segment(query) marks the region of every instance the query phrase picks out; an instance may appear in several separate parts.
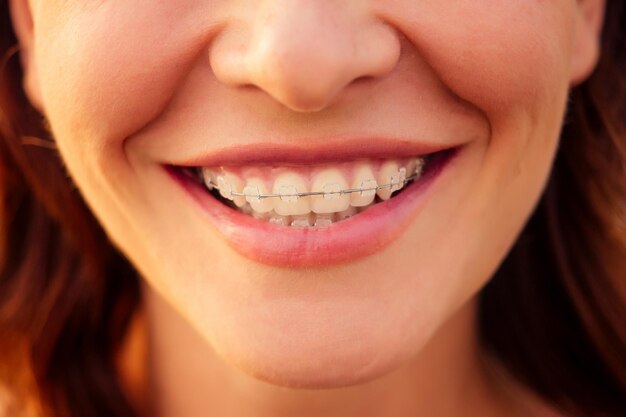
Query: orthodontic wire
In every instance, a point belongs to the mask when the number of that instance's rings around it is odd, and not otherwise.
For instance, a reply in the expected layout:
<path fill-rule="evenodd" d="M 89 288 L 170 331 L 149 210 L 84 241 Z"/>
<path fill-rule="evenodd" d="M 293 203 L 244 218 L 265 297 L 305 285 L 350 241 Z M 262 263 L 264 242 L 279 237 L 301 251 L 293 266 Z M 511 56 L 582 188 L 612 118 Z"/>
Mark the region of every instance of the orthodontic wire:
<path fill-rule="evenodd" d="M 230 191 L 230 195 L 234 197 L 248 197 L 256 199 L 277 198 L 297 198 L 311 196 L 341 195 L 367 191 L 375 191 L 383 189 L 392 188 L 401 184 L 405 185 L 409 182 L 421 176 L 421 172 L 416 172 L 416 173 L 399 181 L 391 183 L 369 188 L 350 189 L 346 189 L 338 191 L 325 192 L 323 191 L 307 192 L 291 194 L 278 194 L 274 193 L 268 194 L 247 194 L 240 192 Z M 213 189 L 220 190 L 218 185 L 211 182 L 207 185 Z"/>

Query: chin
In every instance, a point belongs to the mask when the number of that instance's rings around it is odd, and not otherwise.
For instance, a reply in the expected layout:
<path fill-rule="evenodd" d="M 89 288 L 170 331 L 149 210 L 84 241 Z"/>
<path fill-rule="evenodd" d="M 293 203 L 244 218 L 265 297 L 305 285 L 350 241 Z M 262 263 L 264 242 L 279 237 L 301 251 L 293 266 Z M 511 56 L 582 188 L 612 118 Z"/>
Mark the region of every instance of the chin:
<path fill-rule="evenodd" d="M 411 358 L 430 337 L 430 331 L 411 332 L 402 320 L 396 321 L 395 325 L 389 325 L 389 318 L 381 317 L 378 322 L 366 313 L 360 321 L 350 317 L 344 321 L 320 317 L 310 318 L 313 314 L 300 315 L 293 311 L 288 320 L 283 313 L 265 321 L 258 319 L 254 322 L 224 323 L 217 330 L 213 324 L 209 342 L 215 352 L 223 361 L 255 379 L 277 386 L 302 389 L 331 389 L 363 384 L 382 377 L 400 367 Z"/>
<path fill-rule="evenodd" d="M 367 383 L 382 377 L 401 366 L 404 361 L 408 359 L 408 355 L 401 355 L 396 352 L 388 352 L 382 351 L 367 353 L 363 352 L 363 347 L 355 348 L 351 354 L 349 349 L 342 349 L 338 351 L 329 347 L 325 352 L 317 350 L 313 353 L 301 352 L 283 352 L 279 350 L 272 352 L 224 352 L 219 355 L 225 355 L 224 360 L 252 378 L 277 386 L 288 388 L 316 390 L 341 388 Z"/>

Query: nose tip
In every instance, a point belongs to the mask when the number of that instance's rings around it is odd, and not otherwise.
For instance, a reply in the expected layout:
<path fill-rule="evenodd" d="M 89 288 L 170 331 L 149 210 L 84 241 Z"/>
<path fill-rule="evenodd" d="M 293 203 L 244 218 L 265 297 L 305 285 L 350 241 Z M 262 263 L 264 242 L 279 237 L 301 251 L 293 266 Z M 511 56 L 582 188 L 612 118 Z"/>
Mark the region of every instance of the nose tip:
<path fill-rule="evenodd" d="M 293 110 L 298 111 L 318 111 L 327 106 L 352 79 L 357 76 L 354 59 L 339 55 L 339 51 L 329 50 L 318 44 L 313 47 L 280 45 L 281 47 L 272 46 L 268 41 L 264 45 L 255 49 L 246 62 L 247 74 L 250 83 L 270 94 L 273 98 Z"/>
<path fill-rule="evenodd" d="M 257 15 L 254 21 L 246 22 L 245 30 L 228 30 L 215 40 L 210 53 L 211 64 L 217 79 L 226 84 L 236 86 L 251 85 L 267 93 L 274 99 L 293 111 L 304 112 L 320 111 L 330 105 L 336 97 L 357 79 L 382 77 L 396 67 L 400 54 L 400 41 L 394 29 L 361 13 L 351 13 L 347 11 L 328 7 L 331 2 L 290 0 L 283 3 L 280 9 Z"/>

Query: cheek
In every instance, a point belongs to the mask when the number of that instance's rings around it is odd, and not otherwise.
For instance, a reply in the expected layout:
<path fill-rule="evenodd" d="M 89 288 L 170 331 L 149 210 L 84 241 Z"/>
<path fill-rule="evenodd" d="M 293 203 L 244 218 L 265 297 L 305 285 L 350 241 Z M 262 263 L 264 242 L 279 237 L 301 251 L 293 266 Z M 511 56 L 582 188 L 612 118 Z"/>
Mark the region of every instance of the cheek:
<path fill-rule="evenodd" d="M 458 96 L 475 105 L 489 115 L 521 107 L 529 108 L 550 95 L 555 86 L 562 85 L 567 76 L 574 18 L 572 2 L 564 0 L 475 0 L 410 2 L 401 0 L 394 2 L 392 7 L 386 9 L 386 18 L 393 21 L 415 45 L 417 50 L 449 88 Z"/>
<path fill-rule="evenodd" d="M 399 27 L 415 46 L 415 50 L 428 64 L 451 92 L 481 111 L 487 120 L 491 130 L 479 181 L 476 187 L 475 201 L 501 201 L 505 198 L 529 211 L 528 202 L 533 202 L 546 178 L 557 144 L 569 86 L 569 67 L 575 23 L 576 3 L 569 0 L 469 0 L 445 1 L 428 0 L 417 2 L 400 0 L 393 2 L 386 17 Z M 490 211 L 485 207 L 479 207 L 476 212 L 482 213 Z"/>
<path fill-rule="evenodd" d="M 166 2 L 156 7 L 146 0 L 139 0 L 132 2 L 105 2 L 97 6 L 80 6 L 68 7 L 57 13 L 42 11 L 40 31 L 47 36 L 39 38 L 40 46 L 37 50 L 44 106 L 57 138 L 79 138 L 83 142 L 89 137 L 89 147 L 119 146 L 119 142 L 151 121 L 164 109 L 180 82 L 206 45 L 206 38 L 212 36 L 209 23 L 203 26 L 196 24 L 198 13 L 179 2 Z"/>
<path fill-rule="evenodd" d="M 212 32 L 206 29 L 213 26 L 206 19 L 208 13 L 196 10 L 198 2 L 164 2 L 155 7 L 153 0 L 113 1 L 77 6 L 78 0 L 63 1 L 63 6 L 52 0 L 42 3 L 35 20 L 37 31 L 45 35 L 37 38 L 36 58 L 45 113 L 67 169 L 93 211 L 108 229 L 128 231 L 117 243 L 122 248 L 141 248 L 142 230 L 137 230 L 135 213 L 127 207 L 137 194 L 129 180 L 134 174 L 128 162 L 124 145 L 125 139 L 143 128 L 163 111 L 192 64 L 199 59 Z"/>
<path fill-rule="evenodd" d="M 458 299 L 464 299 L 490 276 L 511 246 L 540 195 L 548 175 L 558 140 L 569 86 L 569 68 L 574 28 L 575 2 L 555 0 L 523 0 L 393 1 L 389 7 L 381 0 L 382 15 L 401 30 L 415 47 L 414 53 L 428 64 L 450 92 L 480 110 L 488 121 L 491 131 L 484 147 L 480 167 L 459 204 L 445 200 L 440 207 L 432 207 L 432 228 L 426 235 L 437 237 L 423 249 L 426 254 L 431 247 L 447 247 L 447 251 L 429 264 L 433 269 L 432 276 L 447 276 L 451 282 L 458 282 Z M 459 253 L 453 264 L 446 260 L 448 253 Z M 442 218 L 452 219 L 447 224 L 436 221 Z M 413 236 L 419 236 L 417 228 Z"/>

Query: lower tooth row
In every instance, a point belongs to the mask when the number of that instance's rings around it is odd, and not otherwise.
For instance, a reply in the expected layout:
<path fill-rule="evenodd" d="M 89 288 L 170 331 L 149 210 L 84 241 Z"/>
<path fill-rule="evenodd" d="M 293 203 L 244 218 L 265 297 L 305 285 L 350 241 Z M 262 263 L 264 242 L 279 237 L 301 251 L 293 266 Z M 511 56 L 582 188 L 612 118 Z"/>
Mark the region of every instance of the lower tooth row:
<path fill-rule="evenodd" d="M 318 228 L 327 227 L 336 222 L 349 218 L 366 209 L 367 207 L 356 208 L 350 207 L 342 212 L 330 214 L 321 214 L 311 213 L 304 215 L 298 215 L 286 216 L 278 214 L 274 211 L 266 213 L 260 213 L 253 211 L 248 205 L 238 209 L 241 211 L 257 219 L 266 221 L 271 224 L 301 228 L 315 227 Z"/>

